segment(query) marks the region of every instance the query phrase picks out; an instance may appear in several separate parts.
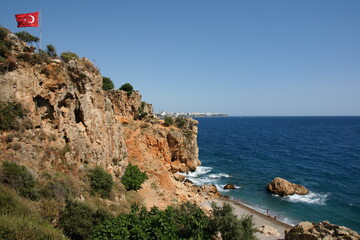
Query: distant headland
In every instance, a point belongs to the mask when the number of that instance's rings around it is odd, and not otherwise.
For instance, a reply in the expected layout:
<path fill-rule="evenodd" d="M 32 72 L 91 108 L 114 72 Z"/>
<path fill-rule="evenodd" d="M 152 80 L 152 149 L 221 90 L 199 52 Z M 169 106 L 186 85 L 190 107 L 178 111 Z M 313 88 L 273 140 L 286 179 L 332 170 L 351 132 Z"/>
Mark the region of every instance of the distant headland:
<path fill-rule="evenodd" d="M 159 117 L 164 117 L 168 116 L 173 117 L 227 117 L 228 115 L 229 114 L 221 113 L 209 113 L 191 112 L 178 113 L 176 112 L 169 112 L 162 110 L 155 114 Z"/>

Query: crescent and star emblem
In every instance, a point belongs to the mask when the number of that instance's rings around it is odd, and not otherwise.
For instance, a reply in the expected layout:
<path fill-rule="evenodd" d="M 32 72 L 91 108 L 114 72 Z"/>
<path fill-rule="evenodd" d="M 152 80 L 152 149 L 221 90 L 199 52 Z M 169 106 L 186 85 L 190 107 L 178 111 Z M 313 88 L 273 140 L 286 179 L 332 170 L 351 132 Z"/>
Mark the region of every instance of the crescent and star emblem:
<path fill-rule="evenodd" d="M 35 21 L 35 17 L 31 15 L 29 15 L 25 18 L 25 22 L 30 23 L 34 23 Z M 28 17 L 32 19 L 29 21 L 28 22 Z"/>

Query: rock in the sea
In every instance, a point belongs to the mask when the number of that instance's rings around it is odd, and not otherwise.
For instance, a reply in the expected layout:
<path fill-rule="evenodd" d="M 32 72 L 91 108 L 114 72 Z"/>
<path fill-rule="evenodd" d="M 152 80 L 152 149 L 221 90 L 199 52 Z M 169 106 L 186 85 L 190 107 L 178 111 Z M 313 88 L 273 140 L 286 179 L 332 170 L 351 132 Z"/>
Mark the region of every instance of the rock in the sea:
<path fill-rule="evenodd" d="M 227 184 L 222 188 L 225 189 L 236 189 L 235 185 L 233 184 Z"/>
<path fill-rule="evenodd" d="M 327 221 L 324 221 L 319 223 L 301 222 L 297 225 L 292 228 L 288 231 L 285 231 L 285 240 L 342 240 L 360 240 L 360 235 L 356 232 L 350 229 L 345 227 L 332 224 Z"/>
<path fill-rule="evenodd" d="M 279 177 L 276 177 L 272 182 L 268 183 L 267 188 L 267 190 L 282 197 L 284 196 L 296 194 L 302 195 L 306 195 L 309 191 L 308 189 L 301 185 L 295 184 L 288 181 Z"/>
<path fill-rule="evenodd" d="M 266 236 L 273 236 L 280 237 L 280 233 L 276 229 L 272 227 L 267 225 L 264 225 L 257 230 L 262 234 Z"/>

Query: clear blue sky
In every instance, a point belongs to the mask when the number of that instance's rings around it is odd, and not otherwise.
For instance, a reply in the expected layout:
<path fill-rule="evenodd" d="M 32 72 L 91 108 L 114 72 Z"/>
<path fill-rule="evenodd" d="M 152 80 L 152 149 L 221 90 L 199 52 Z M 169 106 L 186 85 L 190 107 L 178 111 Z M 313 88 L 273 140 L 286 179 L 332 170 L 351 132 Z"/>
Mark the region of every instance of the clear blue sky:
<path fill-rule="evenodd" d="M 0 24 L 14 32 L 24 30 L 36 35 L 40 34 L 37 28 L 16 28 L 15 14 L 42 11 L 42 45 L 53 44 L 58 52 L 71 51 L 95 61 L 95 65 L 99 67 L 103 76 L 111 77 L 117 88 L 128 81 L 142 93 L 144 101 L 152 103 L 156 111 L 162 110 L 181 112 L 222 112 L 238 116 L 347 115 L 360 115 L 360 0 L 257 0 L 253 1 L 229 0 L 147 0 L 90 1 L 70 0 L 54 1 L 18 0 L 2 2 L 0 10 Z"/>

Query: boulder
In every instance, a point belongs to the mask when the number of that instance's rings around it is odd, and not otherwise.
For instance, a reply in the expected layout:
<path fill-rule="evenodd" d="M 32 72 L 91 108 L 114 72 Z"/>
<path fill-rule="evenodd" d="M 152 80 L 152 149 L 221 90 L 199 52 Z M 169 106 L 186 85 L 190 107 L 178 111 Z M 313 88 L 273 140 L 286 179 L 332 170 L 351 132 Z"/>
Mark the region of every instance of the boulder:
<path fill-rule="evenodd" d="M 233 184 L 227 184 L 222 188 L 225 189 L 236 189 L 235 185 Z"/>
<path fill-rule="evenodd" d="M 266 236 L 273 236 L 280 237 L 280 233 L 276 229 L 272 227 L 267 225 L 264 225 L 257 230 L 262 234 Z"/>
<path fill-rule="evenodd" d="M 327 221 L 324 221 L 319 223 L 302 222 L 287 231 L 285 229 L 285 240 L 315 240 L 326 239 L 330 240 L 334 239 L 339 240 L 360 240 L 360 235 L 356 232 L 350 229 L 345 227 L 332 224 Z"/>
<path fill-rule="evenodd" d="M 218 190 L 216 186 L 214 185 L 202 185 L 200 189 L 201 193 L 203 196 L 206 195 L 217 197 L 220 197 L 221 195 Z"/>
<path fill-rule="evenodd" d="M 175 173 L 174 175 L 174 179 L 178 181 L 183 182 L 185 180 L 185 176 L 179 173 Z"/>
<path fill-rule="evenodd" d="M 296 184 L 290 182 L 286 180 L 279 177 L 277 177 L 267 185 L 267 190 L 282 197 L 284 196 L 296 194 L 302 195 L 306 195 L 309 191 L 308 189 L 303 186 Z"/>

